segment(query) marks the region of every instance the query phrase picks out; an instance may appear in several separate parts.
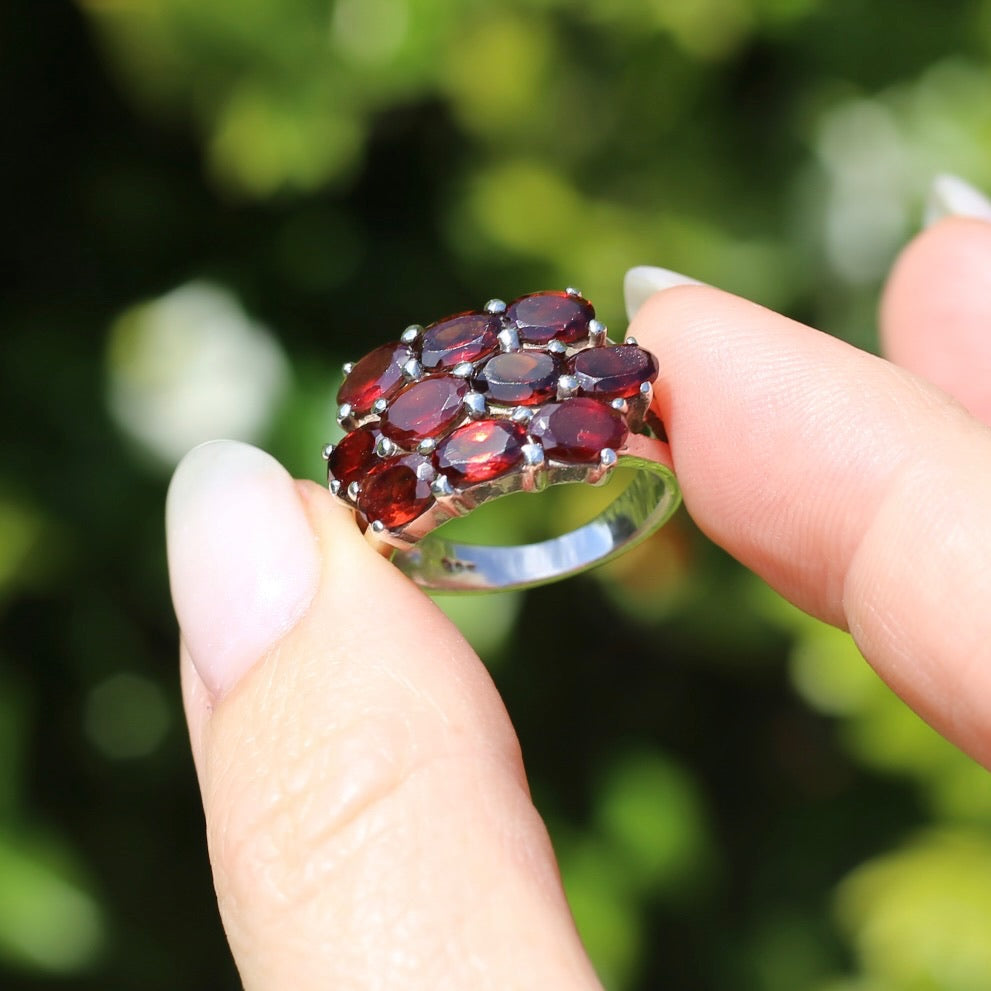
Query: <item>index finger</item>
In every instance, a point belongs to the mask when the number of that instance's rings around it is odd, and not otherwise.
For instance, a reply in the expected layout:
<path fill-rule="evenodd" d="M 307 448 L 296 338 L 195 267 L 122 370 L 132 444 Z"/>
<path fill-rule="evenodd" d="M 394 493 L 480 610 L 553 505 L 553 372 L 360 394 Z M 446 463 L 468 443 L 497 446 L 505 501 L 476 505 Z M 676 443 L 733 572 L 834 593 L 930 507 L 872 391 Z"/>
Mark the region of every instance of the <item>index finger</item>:
<path fill-rule="evenodd" d="M 864 654 L 888 683 L 929 722 L 982 762 L 991 762 L 991 433 L 943 393 L 900 368 L 754 304 L 705 286 L 680 286 L 651 296 L 636 315 L 630 331 L 659 357 L 661 370 L 654 399 L 668 432 L 674 462 L 687 507 L 701 529 L 798 606 L 827 621 L 849 629 Z"/>

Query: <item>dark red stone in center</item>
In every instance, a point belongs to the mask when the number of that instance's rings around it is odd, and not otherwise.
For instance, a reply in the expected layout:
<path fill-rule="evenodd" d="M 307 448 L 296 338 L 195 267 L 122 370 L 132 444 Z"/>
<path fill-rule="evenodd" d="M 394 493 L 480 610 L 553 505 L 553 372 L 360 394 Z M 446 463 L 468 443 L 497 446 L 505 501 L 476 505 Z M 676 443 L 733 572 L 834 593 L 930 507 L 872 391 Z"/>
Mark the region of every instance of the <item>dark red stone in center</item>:
<path fill-rule="evenodd" d="M 368 413 L 379 398 L 389 398 L 399 390 L 404 380 L 402 368 L 412 355 L 409 347 L 400 343 L 380 345 L 356 363 L 341 385 L 337 395 L 338 404 L 348 403 L 357 415 L 362 416 Z"/>
<path fill-rule="evenodd" d="M 588 348 L 575 355 L 571 362 L 572 371 L 578 381 L 579 393 L 604 399 L 629 398 L 638 395 L 642 383 L 654 381 L 658 375 L 658 362 L 653 354 L 635 345 L 618 345 Z"/>
<path fill-rule="evenodd" d="M 404 448 L 413 447 L 424 439 L 440 437 L 453 427 L 460 417 L 464 414 L 463 401 L 468 389 L 468 381 L 451 376 L 438 376 L 420 380 L 410 384 L 397 395 L 383 415 L 380 425 L 383 434 Z"/>
<path fill-rule="evenodd" d="M 596 462 L 602 449 L 618 450 L 626 440 L 628 429 L 621 413 L 594 399 L 578 397 L 544 406 L 534 417 L 530 425 L 530 433 L 540 441 L 548 458 L 568 463 Z"/>
<path fill-rule="evenodd" d="M 484 419 L 465 424 L 457 429 L 439 445 L 434 456 L 435 465 L 455 487 L 469 485 L 494 479 L 514 468 L 522 459 L 522 448 L 527 440 L 526 428 L 510 420 Z"/>
<path fill-rule="evenodd" d="M 446 318 L 427 327 L 422 334 L 421 349 L 421 364 L 427 370 L 452 368 L 463 361 L 471 362 L 497 350 L 501 323 L 499 317 L 488 313 L 466 312 Z"/>
<path fill-rule="evenodd" d="M 341 482 L 345 489 L 354 481 L 361 482 L 365 474 L 378 461 L 374 451 L 378 433 L 366 428 L 360 428 L 350 432 L 335 446 L 328 460 L 328 470 L 331 477 Z"/>
<path fill-rule="evenodd" d="M 555 397 L 560 370 L 559 362 L 549 353 L 538 351 L 519 351 L 499 354 L 491 357 L 473 379 L 474 388 L 495 403 L 507 405 L 534 405 Z"/>
<path fill-rule="evenodd" d="M 430 480 L 432 473 L 428 460 L 419 454 L 405 454 L 381 460 L 369 471 L 362 484 L 358 499 L 359 507 L 369 522 L 381 521 L 389 530 L 398 529 L 420 516 L 433 502 Z"/>
<path fill-rule="evenodd" d="M 587 336 L 589 322 L 596 315 L 592 304 L 583 298 L 569 295 L 563 292 L 552 291 L 536 293 L 521 297 L 510 304 L 506 311 L 506 318 L 516 326 L 522 342 L 534 344 L 546 344 L 554 339 L 567 343 L 573 343 Z"/>

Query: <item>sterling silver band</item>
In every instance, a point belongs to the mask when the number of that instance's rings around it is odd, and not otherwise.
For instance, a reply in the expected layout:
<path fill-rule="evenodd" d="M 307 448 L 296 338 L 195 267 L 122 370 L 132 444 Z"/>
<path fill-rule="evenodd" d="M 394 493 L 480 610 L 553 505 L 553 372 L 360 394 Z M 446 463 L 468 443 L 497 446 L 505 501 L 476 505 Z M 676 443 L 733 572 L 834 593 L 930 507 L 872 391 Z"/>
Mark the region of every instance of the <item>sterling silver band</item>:
<path fill-rule="evenodd" d="M 667 522 L 677 509 L 682 497 L 673 470 L 649 449 L 660 444 L 645 437 L 633 437 L 629 446 L 640 452 L 620 454 L 615 467 L 636 469 L 630 484 L 594 519 L 569 533 L 537 543 L 514 546 L 494 546 L 467 544 L 445 539 L 442 532 L 428 534 L 403 550 L 381 539 L 370 527 L 366 535 L 396 566 L 421 587 L 441 592 L 481 592 L 529 588 L 562 579 L 603 563 L 631 549 Z"/>

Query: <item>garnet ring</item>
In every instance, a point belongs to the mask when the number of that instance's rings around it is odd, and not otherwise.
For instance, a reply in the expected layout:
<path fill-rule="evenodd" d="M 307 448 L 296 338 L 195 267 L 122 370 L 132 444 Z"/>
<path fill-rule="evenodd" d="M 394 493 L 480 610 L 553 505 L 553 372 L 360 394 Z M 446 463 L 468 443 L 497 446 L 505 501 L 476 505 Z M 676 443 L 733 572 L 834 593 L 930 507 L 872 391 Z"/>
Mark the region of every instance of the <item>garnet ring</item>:
<path fill-rule="evenodd" d="M 411 325 L 396 342 L 380 346 L 356 363 L 344 365 L 345 378 L 338 393 L 338 422 L 347 433 L 338 443 L 325 446 L 330 492 L 352 509 L 369 539 L 415 582 L 427 588 L 451 592 L 522 588 L 557 580 L 606 561 L 643 540 L 669 519 L 681 501 L 663 426 L 651 408 L 652 385 L 658 374 L 658 360 L 629 337 L 621 345 L 610 341 L 590 302 L 576 289 L 559 292 L 537 292 L 510 302 L 492 299 L 480 310 L 455 314 L 427 326 Z M 513 546 L 473 545 L 448 539 L 436 528 L 502 495 L 569 482 L 604 484 L 618 468 L 630 468 L 631 481 L 599 515 L 578 529 L 538 543 Z"/>

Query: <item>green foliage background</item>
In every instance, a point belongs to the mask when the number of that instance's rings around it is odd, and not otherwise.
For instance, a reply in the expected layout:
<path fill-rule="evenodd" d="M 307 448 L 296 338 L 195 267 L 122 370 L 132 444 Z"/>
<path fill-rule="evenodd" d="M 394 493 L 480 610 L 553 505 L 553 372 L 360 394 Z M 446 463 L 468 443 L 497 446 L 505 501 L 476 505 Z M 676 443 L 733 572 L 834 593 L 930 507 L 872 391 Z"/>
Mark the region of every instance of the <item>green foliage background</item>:
<path fill-rule="evenodd" d="M 237 988 L 212 900 L 197 796 L 181 719 L 163 551 L 162 504 L 169 471 L 184 448 L 219 433 L 264 444 L 300 475 L 319 477 L 340 364 L 415 322 L 540 288 L 580 285 L 612 328 L 622 328 L 621 276 L 630 264 L 655 263 L 687 272 L 872 348 L 877 287 L 898 248 L 917 227 L 924 191 L 934 172 L 949 169 L 991 189 L 991 2 L 987 0 L 525 0 L 8 0 L 0 9 L 4 224 L 0 334 L 0 611 L 0 986 L 13 989 Z M 917 721 L 874 677 L 845 637 L 795 612 L 698 535 L 684 513 L 646 547 L 599 573 L 526 594 L 446 603 L 491 668 L 521 736 L 537 802 L 551 828 L 576 917 L 607 987 L 772 991 L 986 991 L 991 987 L 991 778 Z M 489 526 L 531 528 L 566 508 L 542 502 L 522 515 L 493 514 Z"/>

